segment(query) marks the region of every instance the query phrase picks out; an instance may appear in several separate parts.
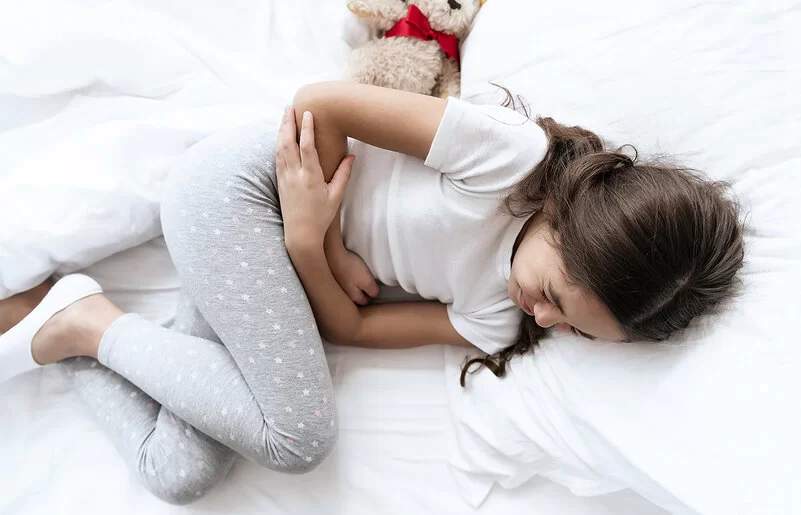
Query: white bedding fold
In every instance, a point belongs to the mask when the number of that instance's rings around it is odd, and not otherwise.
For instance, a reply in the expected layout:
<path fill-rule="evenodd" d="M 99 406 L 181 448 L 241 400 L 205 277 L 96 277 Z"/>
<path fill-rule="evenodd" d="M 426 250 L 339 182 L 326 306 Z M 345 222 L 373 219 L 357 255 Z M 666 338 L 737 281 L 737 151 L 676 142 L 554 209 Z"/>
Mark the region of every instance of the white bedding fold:
<path fill-rule="evenodd" d="M 0 2 L 0 221 L 0 299 L 29 288 L 54 272 L 64 273 L 83 268 L 107 256 L 149 240 L 160 233 L 159 214 L 160 188 L 172 161 L 194 143 L 214 132 L 260 119 L 276 118 L 300 84 L 339 77 L 348 47 L 341 39 L 342 17 L 348 14 L 343 3 L 332 1 L 215 3 L 175 0 L 168 2 L 129 1 L 106 3 L 83 0 L 61 1 Z"/>

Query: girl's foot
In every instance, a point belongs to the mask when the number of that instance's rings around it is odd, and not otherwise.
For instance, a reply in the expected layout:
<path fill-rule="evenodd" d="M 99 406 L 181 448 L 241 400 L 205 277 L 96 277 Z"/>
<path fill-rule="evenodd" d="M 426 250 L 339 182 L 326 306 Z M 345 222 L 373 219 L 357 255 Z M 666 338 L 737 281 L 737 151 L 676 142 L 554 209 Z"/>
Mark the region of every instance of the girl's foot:
<path fill-rule="evenodd" d="M 119 309 L 100 292 L 78 300 L 52 316 L 33 337 L 31 344 L 31 352 L 34 359 L 40 365 L 51 364 L 74 356 L 87 356 L 97 359 L 97 350 L 103 335 L 110 324 L 124 313 Z"/>
<path fill-rule="evenodd" d="M 49 364 L 70 357 L 83 355 L 96 357 L 99 343 L 105 330 L 122 312 L 102 295 L 102 289 L 95 281 L 84 275 L 74 274 L 65 277 L 48 290 L 47 286 L 40 286 L 0 304 L 4 319 L 0 323 L 10 327 L 0 337 L 0 382 L 39 366 Z M 38 299 L 42 300 L 31 310 L 31 305 Z"/>

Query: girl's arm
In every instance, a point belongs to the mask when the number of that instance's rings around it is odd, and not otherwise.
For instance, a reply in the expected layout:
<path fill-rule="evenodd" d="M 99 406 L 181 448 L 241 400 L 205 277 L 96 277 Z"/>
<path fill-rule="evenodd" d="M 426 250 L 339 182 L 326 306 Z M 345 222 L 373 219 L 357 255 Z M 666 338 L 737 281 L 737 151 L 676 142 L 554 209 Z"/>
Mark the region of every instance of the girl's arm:
<path fill-rule="evenodd" d="M 304 86 L 297 93 L 293 101 L 297 126 L 300 127 L 302 113 L 309 110 L 314 116 L 316 146 L 325 180 L 329 181 L 346 153 L 348 137 L 360 140 L 370 145 L 425 159 L 428 153 L 444 113 L 446 103 L 445 99 L 374 86 L 345 82 L 325 82 Z"/>
<path fill-rule="evenodd" d="M 327 265 L 322 245 L 287 243 L 287 248 L 308 296 L 322 336 L 333 344 L 392 349 L 407 348 L 431 344 L 471 345 L 451 325 L 445 305 L 438 302 L 401 302 L 358 307 L 347 296 L 333 277 Z"/>
<path fill-rule="evenodd" d="M 348 297 L 331 274 L 323 247 L 323 239 L 326 227 L 331 223 L 342 197 L 352 161 L 348 159 L 342 161 L 326 185 L 315 144 L 314 117 L 301 115 L 300 148 L 295 139 L 295 120 L 291 109 L 282 122 L 276 155 L 278 183 L 281 196 L 287 249 L 308 296 L 322 335 L 333 343 L 392 348 L 401 348 L 433 343 L 468 344 L 451 325 L 444 305 L 430 302 L 389 304 L 359 308 Z"/>
<path fill-rule="evenodd" d="M 308 111 L 314 114 L 316 145 L 325 180 L 329 181 L 347 151 L 347 138 L 351 137 L 372 145 L 422 158 L 426 157 L 444 112 L 446 102 L 442 99 L 383 88 L 346 82 L 328 82 L 304 86 L 297 93 L 293 103 L 296 113 L 296 123 L 300 128 L 302 112 Z M 369 298 L 378 294 L 378 287 L 367 268 L 359 257 L 347 251 L 343 245 L 339 212 L 327 231 L 324 246 L 327 259 L 334 275 L 351 299 L 364 305 Z"/>
<path fill-rule="evenodd" d="M 359 308 L 361 319 L 358 333 L 352 341 L 345 344 L 364 347 L 385 348 L 405 348 L 437 343 L 468 346 L 472 345 L 458 333 L 451 324 L 444 304 L 437 302 L 403 302 L 367 306 Z"/>

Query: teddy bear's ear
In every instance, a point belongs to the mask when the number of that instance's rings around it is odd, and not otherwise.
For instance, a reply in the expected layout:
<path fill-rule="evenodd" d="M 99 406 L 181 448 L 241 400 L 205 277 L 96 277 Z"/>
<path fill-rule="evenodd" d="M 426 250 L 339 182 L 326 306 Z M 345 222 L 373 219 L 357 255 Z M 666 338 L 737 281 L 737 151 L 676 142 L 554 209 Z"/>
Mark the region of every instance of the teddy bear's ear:
<path fill-rule="evenodd" d="M 358 16 L 363 17 L 368 17 L 374 15 L 373 11 L 368 4 L 368 3 L 361 0 L 347 0 L 347 8 L 352 12 Z"/>

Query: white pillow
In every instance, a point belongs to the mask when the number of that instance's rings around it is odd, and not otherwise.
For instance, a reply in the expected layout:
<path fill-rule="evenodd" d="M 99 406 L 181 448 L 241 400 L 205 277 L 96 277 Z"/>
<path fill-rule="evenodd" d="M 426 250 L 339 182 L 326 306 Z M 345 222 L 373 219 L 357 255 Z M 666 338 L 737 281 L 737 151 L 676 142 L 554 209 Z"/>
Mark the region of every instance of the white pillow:
<path fill-rule="evenodd" d="M 528 99 L 534 112 L 597 131 L 613 145 L 633 142 L 643 154 L 669 152 L 690 166 L 733 183 L 749 225 L 743 294 L 723 314 L 702 319 L 667 345 L 624 345 L 557 337 L 545 340 L 537 354 L 515 361 L 507 378 L 498 380 L 487 370 L 471 378 L 465 391 L 458 386 L 458 367 L 465 353 L 449 348 L 449 383 L 453 423 L 450 465 L 467 501 L 477 506 L 495 483 L 512 488 L 539 474 L 568 486 L 574 493 L 586 496 L 628 487 L 674 513 L 801 513 L 797 466 L 801 456 L 801 419 L 797 396 L 801 388 L 801 340 L 794 326 L 801 311 L 801 204 L 797 198 L 801 188 L 800 104 L 798 99 L 799 73 L 786 49 L 801 43 L 801 35 L 783 22 L 790 13 L 778 14 L 769 2 L 700 5 L 690 0 L 663 2 L 556 2 L 545 8 L 524 0 L 488 1 L 463 47 L 462 97 L 478 103 L 496 103 L 501 99 L 488 81 L 496 81 Z"/>

